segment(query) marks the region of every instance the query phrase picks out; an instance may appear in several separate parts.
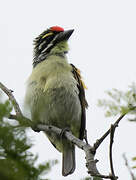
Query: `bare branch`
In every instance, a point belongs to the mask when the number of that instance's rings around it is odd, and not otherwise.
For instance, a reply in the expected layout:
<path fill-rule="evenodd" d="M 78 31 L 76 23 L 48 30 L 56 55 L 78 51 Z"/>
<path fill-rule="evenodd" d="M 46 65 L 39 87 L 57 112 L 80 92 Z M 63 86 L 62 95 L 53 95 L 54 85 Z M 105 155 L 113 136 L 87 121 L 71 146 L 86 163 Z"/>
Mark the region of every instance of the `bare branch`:
<path fill-rule="evenodd" d="M 94 151 L 98 150 L 97 149 L 103 141 L 110 133 L 110 127 L 109 130 L 107 130 L 101 138 L 97 139 L 93 146 L 94 146 Z M 122 118 L 123 120 L 123 117 L 128 113 L 126 113 L 122 115 L 115 121 L 116 122 L 112 125 L 115 127 L 117 127 L 119 123 L 121 120 Z"/>
<path fill-rule="evenodd" d="M 9 98 L 9 99 L 13 105 L 14 109 L 16 113 L 16 115 L 21 116 L 22 116 L 22 113 L 20 108 L 15 98 L 12 93 L 13 91 L 4 86 L 0 81 L 0 88 L 6 93 Z"/>
<path fill-rule="evenodd" d="M 113 141 L 114 137 L 115 129 L 117 126 L 111 125 L 110 132 L 110 148 L 109 152 L 110 166 L 111 170 L 112 180 L 116 180 L 118 178 L 116 177 L 115 176 L 113 165 L 112 154 L 112 148 L 114 140 Z"/>

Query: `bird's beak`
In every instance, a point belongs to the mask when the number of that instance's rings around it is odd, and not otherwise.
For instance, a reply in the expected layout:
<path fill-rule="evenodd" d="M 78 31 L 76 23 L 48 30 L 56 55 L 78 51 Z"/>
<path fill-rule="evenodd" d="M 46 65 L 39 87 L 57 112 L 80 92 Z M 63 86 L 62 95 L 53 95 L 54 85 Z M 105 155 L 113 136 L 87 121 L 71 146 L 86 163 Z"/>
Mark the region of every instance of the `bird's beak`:
<path fill-rule="evenodd" d="M 74 30 L 74 29 L 70 30 L 69 30 L 61 32 L 58 34 L 55 40 L 57 43 L 63 41 L 68 40 L 72 34 Z"/>

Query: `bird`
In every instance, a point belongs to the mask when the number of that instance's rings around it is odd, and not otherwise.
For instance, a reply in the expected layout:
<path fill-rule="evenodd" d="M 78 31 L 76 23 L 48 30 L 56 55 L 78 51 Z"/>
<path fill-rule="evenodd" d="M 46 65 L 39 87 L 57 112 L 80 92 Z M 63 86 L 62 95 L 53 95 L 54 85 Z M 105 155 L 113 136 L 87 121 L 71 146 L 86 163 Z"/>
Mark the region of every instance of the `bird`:
<path fill-rule="evenodd" d="M 59 26 L 52 26 L 46 30 L 37 37 L 34 40 L 33 65 L 32 72 L 27 81 L 25 98 L 24 103 L 25 108 L 29 110 L 32 122 L 35 126 L 38 124 L 50 125 L 55 126 L 63 130 L 69 130 L 73 135 L 81 140 L 83 140 L 85 136 L 86 124 L 86 111 L 88 104 L 85 95 L 85 91 L 86 87 L 82 79 L 80 70 L 73 65 L 68 62 L 67 54 L 69 50 L 68 40 L 73 33 L 75 29 L 66 30 Z M 45 132 L 46 135 L 55 148 L 62 153 L 62 175 L 65 176 L 72 174 L 75 170 L 76 163 L 75 162 L 75 145 L 71 142 L 66 139 L 64 135 L 57 135 L 52 132 Z"/>

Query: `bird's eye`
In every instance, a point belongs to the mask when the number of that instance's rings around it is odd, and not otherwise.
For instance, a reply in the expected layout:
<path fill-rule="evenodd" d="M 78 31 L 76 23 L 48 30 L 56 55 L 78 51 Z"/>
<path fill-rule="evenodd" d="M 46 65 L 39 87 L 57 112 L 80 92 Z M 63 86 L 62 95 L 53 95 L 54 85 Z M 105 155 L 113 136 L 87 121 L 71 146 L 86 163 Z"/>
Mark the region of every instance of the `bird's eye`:
<path fill-rule="evenodd" d="M 50 32 L 42 36 L 42 39 L 46 38 L 48 36 L 52 35 L 53 33 L 54 32 Z"/>

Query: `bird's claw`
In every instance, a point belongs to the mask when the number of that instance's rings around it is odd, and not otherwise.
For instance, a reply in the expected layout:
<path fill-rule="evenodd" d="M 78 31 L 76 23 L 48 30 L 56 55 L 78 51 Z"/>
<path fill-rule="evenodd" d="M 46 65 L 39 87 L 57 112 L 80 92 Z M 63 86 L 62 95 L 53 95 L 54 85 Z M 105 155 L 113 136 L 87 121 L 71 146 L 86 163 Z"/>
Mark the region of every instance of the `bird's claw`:
<path fill-rule="evenodd" d="M 65 129 L 64 127 L 61 131 L 60 135 L 61 139 L 64 135 L 66 131 L 70 131 L 70 130 L 67 126 Z"/>
<path fill-rule="evenodd" d="M 41 131 L 36 127 L 38 126 L 34 125 L 30 128 L 32 128 L 32 130 L 38 133 Z"/>

